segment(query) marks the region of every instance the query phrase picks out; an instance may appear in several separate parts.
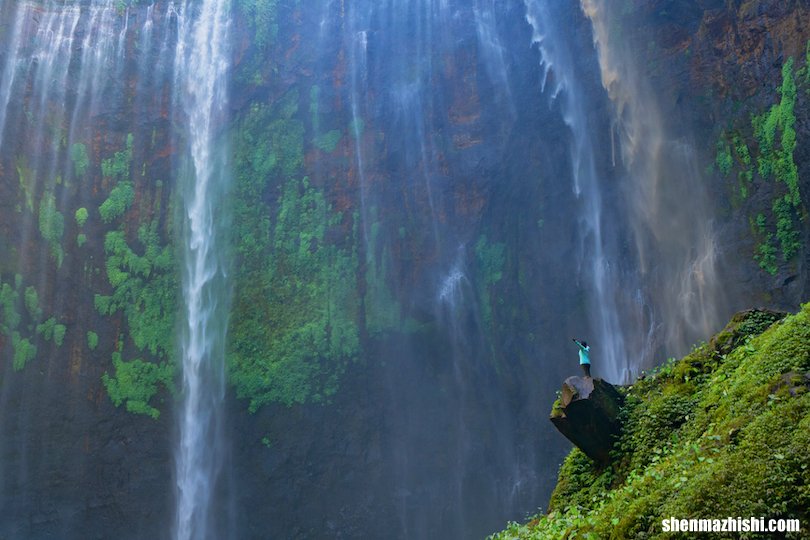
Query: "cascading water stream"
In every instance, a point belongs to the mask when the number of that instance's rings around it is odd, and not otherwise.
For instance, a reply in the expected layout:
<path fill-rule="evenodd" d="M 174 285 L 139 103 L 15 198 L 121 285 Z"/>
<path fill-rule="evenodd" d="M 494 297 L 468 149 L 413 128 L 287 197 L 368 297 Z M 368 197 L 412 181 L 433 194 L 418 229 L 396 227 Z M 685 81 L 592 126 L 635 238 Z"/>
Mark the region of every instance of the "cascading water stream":
<path fill-rule="evenodd" d="M 596 334 L 591 341 L 598 343 L 600 375 L 611 381 L 620 382 L 630 377 L 631 373 L 624 341 L 624 334 L 619 323 L 616 298 L 618 282 L 614 266 L 605 250 L 606 239 L 601 228 L 604 210 L 602 199 L 603 180 L 597 172 L 590 127 L 584 108 L 585 97 L 581 95 L 579 84 L 574 73 L 572 56 L 564 40 L 556 34 L 556 25 L 549 4 L 542 0 L 526 0 L 527 19 L 534 30 L 533 41 L 539 48 L 546 78 L 550 70 L 554 70 L 556 87 L 551 91 L 551 99 L 562 101 L 563 120 L 571 132 L 570 150 L 572 189 L 580 205 L 578 223 L 579 252 L 577 259 L 578 273 L 582 275 L 589 291 L 591 323 Z"/>
<path fill-rule="evenodd" d="M 655 95 L 640 72 L 629 40 L 619 38 L 619 13 L 614 3 L 603 0 L 581 0 L 581 8 L 592 24 L 593 40 L 598 56 L 602 83 L 614 108 L 614 129 L 625 174 L 624 196 L 632 217 L 630 223 L 638 261 L 638 272 L 644 287 L 645 303 L 653 308 L 653 316 L 665 330 L 653 331 L 643 347 L 645 357 L 665 349 L 667 354 L 685 353 L 694 341 L 715 331 L 726 314 L 727 306 L 718 268 L 718 254 L 712 222 L 713 211 L 707 202 L 706 185 L 690 141 L 673 138 Z"/>
<path fill-rule="evenodd" d="M 227 185 L 224 149 L 227 145 L 217 138 L 217 128 L 224 119 L 226 98 L 226 75 L 228 70 L 229 4 L 226 0 L 207 0 L 201 3 L 185 2 L 178 14 L 179 26 L 175 65 L 177 101 L 186 119 L 189 162 L 181 173 L 186 185 L 181 186 L 183 203 L 182 233 L 183 251 L 182 282 L 184 305 L 184 326 L 181 338 L 182 386 L 182 403 L 179 413 L 179 441 L 176 451 L 177 502 L 174 535 L 177 540 L 220 538 L 215 531 L 212 505 L 221 475 L 224 457 L 222 437 L 222 404 L 224 397 L 224 353 L 228 298 L 226 242 L 222 240 L 226 221 L 221 201 Z"/>

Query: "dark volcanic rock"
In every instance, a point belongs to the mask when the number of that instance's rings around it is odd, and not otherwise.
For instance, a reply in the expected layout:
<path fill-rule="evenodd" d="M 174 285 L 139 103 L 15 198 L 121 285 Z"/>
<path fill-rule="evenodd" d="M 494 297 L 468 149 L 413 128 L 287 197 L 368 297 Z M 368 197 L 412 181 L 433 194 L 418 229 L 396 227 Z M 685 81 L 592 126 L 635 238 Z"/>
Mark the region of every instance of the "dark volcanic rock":
<path fill-rule="evenodd" d="M 573 376 L 565 380 L 562 388 L 561 407 L 553 410 L 550 419 L 560 432 L 588 456 L 600 464 L 607 464 L 611 458 L 609 454 L 615 439 L 619 434 L 621 427 L 618 417 L 623 398 L 614 386 L 600 379 L 596 379 Z"/>

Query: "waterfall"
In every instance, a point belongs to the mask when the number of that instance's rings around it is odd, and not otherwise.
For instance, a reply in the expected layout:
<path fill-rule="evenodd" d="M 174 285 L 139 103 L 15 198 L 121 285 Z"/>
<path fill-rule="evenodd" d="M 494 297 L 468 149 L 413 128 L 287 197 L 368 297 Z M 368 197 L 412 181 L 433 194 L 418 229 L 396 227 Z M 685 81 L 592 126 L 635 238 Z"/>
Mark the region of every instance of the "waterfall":
<path fill-rule="evenodd" d="M 659 356 L 684 353 L 695 340 L 716 330 L 723 302 L 718 280 L 716 249 L 704 183 L 690 142 L 671 138 L 655 98 L 636 68 L 626 40 L 616 39 L 616 25 L 611 26 L 609 3 L 598 0 L 582 0 L 581 7 L 593 27 L 593 41 L 598 54 L 601 82 L 613 110 L 610 161 L 597 156 L 597 137 L 589 111 L 600 97 L 586 91 L 576 65 L 572 39 L 559 30 L 559 5 L 545 0 L 526 0 L 527 18 L 534 31 L 533 42 L 540 52 L 544 76 L 542 91 L 548 93 L 550 104 L 558 103 L 570 135 L 569 148 L 572 190 L 577 202 L 578 271 L 588 298 L 590 329 L 601 376 L 616 383 L 629 380 L 644 367 L 664 359 Z"/>
<path fill-rule="evenodd" d="M 206 0 L 201 3 L 186 1 L 178 13 L 179 27 L 175 60 L 176 100 L 186 122 L 188 162 L 182 166 L 182 285 L 184 304 L 184 324 L 181 337 L 182 401 L 179 411 L 179 441 L 176 451 L 177 502 L 174 535 L 179 540 L 221 537 L 213 531 L 215 515 L 212 506 L 225 458 L 222 437 L 222 405 L 224 397 L 224 363 L 228 300 L 226 243 L 223 238 L 227 212 L 221 203 L 227 184 L 225 143 L 217 131 L 226 117 L 225 108 L 228 65 L 229 7 L 227 0 Z"/>
<path fill-rule="evenodd" d="M 620 382 L 628 378 L 632 369 L 628 362 L 624 333 L 619 321 L 617 294 L 620 290 L 615 251 L 609 254 L 607 236 L 603 230 L 605 208 L 602 195 L 604 178 L 598 173 L 589 119 L 585 111 L 586 100 L 574 69 L 573 56 L 562 36 L 558 35 L 558 22 L 554 20 L 550 6 L 544 0 L 526 0 L 527 19 L 533 29 L 533 43 L 538 46 L 546 80 L 550 71 L 554 71 L 556 87 L 551 89 L 550 100 L 560 100 L 564 123 L 572 133 L 569 147 L 571 167 L 571 187 L 578 204 L 578 238 L 579 242 L 577 258 L 578 271 L 583 277 L 588 291 L 591 326 L 596 334 L 591 340 L 599 352 L 599 374 L 612 382 Z"/>
<path fill-rule="evenodd" d="M 602 83 L 613 106 L 614 130 L 624 171 L 624 194 L 632 214 L 631 227 L 638 260 L 638 270 L 645 285 L 646 301 L 654 311 L 654 316 L 666 330 L 654 333 L 647 352 L 663 348 L 670 355 L 685 353 L 695 340 L 715 332 L 725 316 L 725 300 L 718 273 L 718 254 L 712 222 L 713 209 L 709 207 L 705 181 L 690 142 L 672 137 L 655 96 L 636 66 L 638 61 L 631 48 L 631 42 L 622 38 L 617 5 L 604 0 L 581 0 L 582 10 L 592 23 L 594 44 L 597 51 Z"/>

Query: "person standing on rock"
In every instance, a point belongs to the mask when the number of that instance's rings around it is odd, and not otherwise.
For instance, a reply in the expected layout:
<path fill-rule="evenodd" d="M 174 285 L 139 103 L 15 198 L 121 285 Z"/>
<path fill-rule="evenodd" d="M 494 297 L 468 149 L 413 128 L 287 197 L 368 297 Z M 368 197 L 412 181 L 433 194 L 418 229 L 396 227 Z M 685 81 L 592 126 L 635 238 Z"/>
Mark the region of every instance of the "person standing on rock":
<path fill-rule="evenodd" d="M 579 358 L 580 364 L 587 378 L 591 378 L 590 369 L 590 362 L 589 353 L 590 349 L 586 341 L 581 342 L 575 338 L 572 338 L 579 348 Z"/>

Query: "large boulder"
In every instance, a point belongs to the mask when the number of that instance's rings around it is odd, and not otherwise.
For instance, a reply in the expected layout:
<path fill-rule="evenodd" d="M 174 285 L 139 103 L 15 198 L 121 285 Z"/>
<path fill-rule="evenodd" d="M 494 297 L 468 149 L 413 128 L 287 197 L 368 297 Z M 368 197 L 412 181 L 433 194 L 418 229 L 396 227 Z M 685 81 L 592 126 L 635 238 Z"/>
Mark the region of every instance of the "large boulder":
<path fill-rule="evenodd" d="M 610 451 L 621 430 L 619 414 L 624 399 L 615 387 L 601 379 L 573 376 L 563 382 L 561 398 L 552 411 L 550 420 L 561 433 L 593 460 L 602 465 L 606 465 L 610 460 Z"/>

